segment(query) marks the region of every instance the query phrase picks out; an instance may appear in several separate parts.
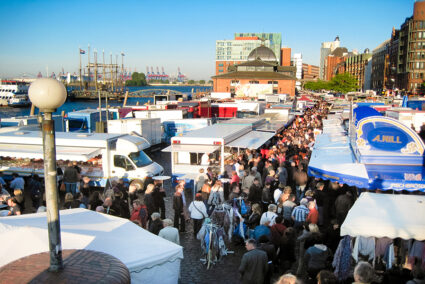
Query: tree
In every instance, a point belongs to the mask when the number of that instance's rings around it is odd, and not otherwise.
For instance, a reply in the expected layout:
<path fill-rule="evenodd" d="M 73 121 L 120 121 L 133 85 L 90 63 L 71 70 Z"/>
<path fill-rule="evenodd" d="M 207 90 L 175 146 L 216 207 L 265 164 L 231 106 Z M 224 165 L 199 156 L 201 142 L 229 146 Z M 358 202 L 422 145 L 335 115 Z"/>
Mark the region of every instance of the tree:
<path fill-rule="evenodd" d="M 200 79 L 199 84 L 204 85 L 205 84 L 205 80 L 201 80 Z"/>
<path fill-rule="evenodd" d="M 317 80 L 319 81 L 314 81 L 306 82 L 304 86 L 304 89 L 306 89 L 314 91 L 319 91 L 323 89 L 328 89 L 329 87 L 329 83 L 321 80 Z"/>
<path fill-rule="evenodd" d="M 134 72 L 133 74 L 132 72 L 132 79 L 126 81 L 126 86 L 146 86 L 147 84 L 145 74 L 143 73 Z"/>
<path fill-rule="evenodd" d="M 338 74 L 334 77 L 333 77 L 329 83 L 329 89 L 338 92 L 345 93 L 353 91 L 355 91 L 359 88 L 357 79 L 353 76 L 348 73 L 344 73 L 342 74 Z"/>
<path fill-rule="evenodd" d="M 192 85 L 196 83 L 195 82 L 194 80 L 190 80 L 189 79 L 188 84 Z"/>

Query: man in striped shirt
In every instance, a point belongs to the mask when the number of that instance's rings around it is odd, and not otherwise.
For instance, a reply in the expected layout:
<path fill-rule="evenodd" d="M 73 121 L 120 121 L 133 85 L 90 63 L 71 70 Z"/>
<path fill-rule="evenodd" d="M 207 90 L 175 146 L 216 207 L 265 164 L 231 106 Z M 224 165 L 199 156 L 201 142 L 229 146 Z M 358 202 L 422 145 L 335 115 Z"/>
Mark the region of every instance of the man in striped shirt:
<path fill-rule="evenodd" d="M 309 213 L 309 209 L 307 208 L 308 200 L 304 198 L 300 201 L 300 205 L 294 208 L 292 212 L 291 216 L 294 221 L 294 228 L 298 229 L 302 228 L 303 224 L 306 220 L 307 216 Z"/>

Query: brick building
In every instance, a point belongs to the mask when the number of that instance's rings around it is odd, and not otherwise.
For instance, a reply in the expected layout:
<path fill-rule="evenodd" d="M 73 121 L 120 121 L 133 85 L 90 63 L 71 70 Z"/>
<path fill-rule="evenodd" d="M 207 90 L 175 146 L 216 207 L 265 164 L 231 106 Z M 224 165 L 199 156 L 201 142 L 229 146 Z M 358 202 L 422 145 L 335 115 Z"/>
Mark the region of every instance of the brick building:
<path fill-rule="evenodd" d="M 319 77 L 319 70 L 320 70 L 319 66 L 311 65 L 303 63 L 302 66 L 302 79 L 305 80 L 317 80 Z"/>
<path fill-rule="evenodd" d="M 399 33 L 396 85 L 399 89 L 403 89 L 413 93 L 417 93 L 420 91 L 420 87 L 425 78 L 425 1 L 416 1 L 414 4 L 413 16 L 409 18 L 401 25 Z"/>
<path fill-rule="evenodd" d="M 370 68 L 371 63 L 372 55 L 367 48 L 364 53 L 348 57 L 345 61 L 345 71 L 353 76 L 357 79 L 359 90 L 367 90 L 371 86 L 365 86 L 365 82 L 370 81 L 370 73 L 368 73 L 368 68 Z"/>
<path fill-rule="evenodd" d="M 259 94 L 284 94 L 295 95 L 295 84 L 296 80 L 295 76 L 296 68 L 289 66 L 280 66 L 278 60 L 273 51 L 265 46 L 261 46 L 252 50 L 248 57 L 248 61 L 236 65 L 229 68 L 227 73 L 218 75 L 212 77 L 213 81 L 213 86 L 214 92 L 229 92 L 240 97 L 258 97 Z"/>
<path fill-rule="evenodd" d="M 337 68 L 342 65 L 340 64 L 343 62 L 352 54 L 348 52 L 347 48 L 343 47 L 338 47 L 332 51 L 330 55 L 327 56 L 325 60 L 324 73 L 324 80 L 331 80 L 335 75 L 339 73 Z"/>

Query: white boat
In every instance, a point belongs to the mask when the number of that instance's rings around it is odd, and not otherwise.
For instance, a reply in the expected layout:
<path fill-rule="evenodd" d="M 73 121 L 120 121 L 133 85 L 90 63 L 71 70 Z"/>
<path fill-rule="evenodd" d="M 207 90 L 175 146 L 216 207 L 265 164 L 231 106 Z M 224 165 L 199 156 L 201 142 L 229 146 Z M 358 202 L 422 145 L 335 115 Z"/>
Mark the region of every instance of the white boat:
<path fill-rule="evenodd" d="M 0 106 L 8 106 L 23 107 L 29 105 L 28 92 L 29 87 L 29 83 L 25 82 L 18 81 L 12 80 L 0 80 Z"/>

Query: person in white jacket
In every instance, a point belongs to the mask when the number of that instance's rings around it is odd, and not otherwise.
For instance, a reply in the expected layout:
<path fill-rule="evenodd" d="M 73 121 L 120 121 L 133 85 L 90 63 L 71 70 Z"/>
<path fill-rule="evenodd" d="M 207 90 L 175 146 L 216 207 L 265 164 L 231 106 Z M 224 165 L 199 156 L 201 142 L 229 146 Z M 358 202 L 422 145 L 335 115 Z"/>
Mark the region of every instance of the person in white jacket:
<path fill-rule="evenodd" d="M 277 208 L 278 207 L 274 204 L 270 204 L 268 207 L 268 211 L 262 214 L 260 221 L 260 225 L 263 225 L 268 222 L 270 223 L 269 225 L 270 227 L 274 225 L 275 223 L 275 219 L 277 216 L 276 212 Z"/>
<path fill-rule="evenodd" d="M 193 223 L 194 237 L 196 238 L 197 234 L 201 228 L 202 224 L 204 218 L 208 217 L 206 206 L 202 200 L 202 195 L 198 192 L 195 196 L 195 201 L 191 202 L 188 209 L 190 213 L 190 217 L 193 219 Z"/>

